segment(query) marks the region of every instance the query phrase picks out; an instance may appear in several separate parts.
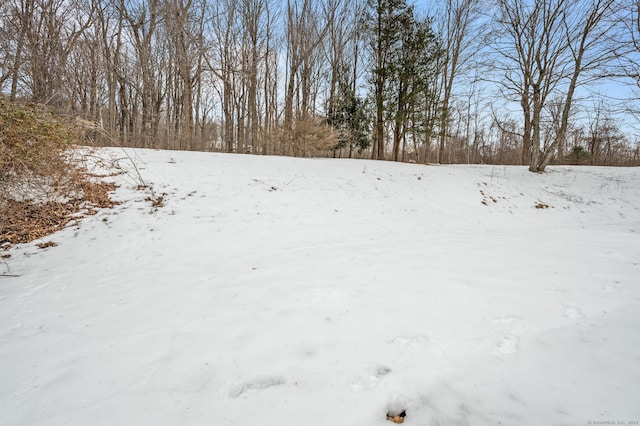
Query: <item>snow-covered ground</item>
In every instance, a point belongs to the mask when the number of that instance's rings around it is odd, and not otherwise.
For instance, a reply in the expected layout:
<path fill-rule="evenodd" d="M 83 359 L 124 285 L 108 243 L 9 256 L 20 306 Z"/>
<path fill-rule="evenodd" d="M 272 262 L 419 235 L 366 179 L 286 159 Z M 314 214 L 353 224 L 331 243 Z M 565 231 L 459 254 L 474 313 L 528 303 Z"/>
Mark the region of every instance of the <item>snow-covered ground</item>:
<path fill-rule="evenodd" d="M 122 185 L 114 197 L 125 202 L 112 210 L 104 210 L 46 239 L 59 245 L 42 251 L 34 243 L 13 248 L 7 265 L 17 278 L 0 277 L 0 425 L 112 425 L 385 426 L 388 411 L 406 410 L 406 425 L 578 425 L 640 422 L 640 168 L 551 167 L 545 175 L 530 174 L 524 167 L 482 166 L 429 166 L 353 160 L 309 159 L 159 151 L 131 150 L 144 179 L 165 197 L 165 206 L 154 212 L 128 175 L 113 178 Z M 120 150 L 102 150 L 103 155 L 125 157 Z"/>

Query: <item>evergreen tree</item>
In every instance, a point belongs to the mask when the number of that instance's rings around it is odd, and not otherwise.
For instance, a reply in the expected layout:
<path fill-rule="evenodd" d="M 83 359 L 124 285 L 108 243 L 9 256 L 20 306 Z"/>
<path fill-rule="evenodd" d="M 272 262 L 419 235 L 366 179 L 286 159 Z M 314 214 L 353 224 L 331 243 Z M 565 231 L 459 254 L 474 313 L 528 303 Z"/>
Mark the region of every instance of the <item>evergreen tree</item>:
<path fill-rule="evenodd" d="M 338 144 L 334 147 L 334 151 L 341 149 L 348 148 L 350 158 L 354 150 L 360 152 L 369 147 L 370 141 L 367 135 L 368 131 L 367 124 L 369 120 L 366 111 L 364 100 L 355 94 L 351 83 L 349 80 L 350 73 L 348 67 L 343 64 L 338 71 L 337 95 L 330 99 L 328 107 L 327 124 L 338 130 L 340 134 Z"/>
<path fill-rule="evenodd" d="M 368 10 L 363 19 L 363 27 L 368 37 L 372 60 L 371 78 L 372 86 L 372 96 L 375 110 L 373 159 L 385 159 L 385 138 L 388 125 L 393 129 L 393 144 L 392 159 L 400 160 L 400 146 L 404 155 L 408 129 L 415 135 L 418 128 L 425 129 L 431 125 L 425 121 L 432 118 L 426 116 L 425 102 L 432 102 L 438 91 L 436 85 L 442 54 L 441 42 L 432 30 L 430 19 L 420 20 L 416 18 L 413 6 L 408 6 L 406 0 L 368 0 Z"/>
<path fill-rule="evenodd" d="M 441 61 L 442 51 L 440 42 L 432 30 L 430 20 L 416 20 L 413 13 L 413 8 L 409 7 L 401 19 L 403 31 L 400 44 L 392 56 L 391 68 L 393 77 L 391 83 L 393 102 L 393 161 L 400 160 L 400 146 L 404 157 L 408 129 L 413 128 L 415 136 L 415 128 L 424 129 L 432 127 L 435 118 L 429 117 L 426 113 L 425 103 L 431 102 L 438 97 L 437 84 Z"/>
<path fill-rule="evenodd" d="M 384 159 L 385 133 L 385 94 L 392 74 L 391 65 L 391 55 L 399 40 L 401 32 L 400 17 L 408 7 L 405 0 L 367 0 L 367 10 L 363 18 L 363 28 L 369 40 L 369 45 L 373 58 L 372 62 L 373 66 L 371 73 L 373 85 L 373 95 L 376 116 L 374 124 L 374 144 L 372 152 L 372 159 Z"/>

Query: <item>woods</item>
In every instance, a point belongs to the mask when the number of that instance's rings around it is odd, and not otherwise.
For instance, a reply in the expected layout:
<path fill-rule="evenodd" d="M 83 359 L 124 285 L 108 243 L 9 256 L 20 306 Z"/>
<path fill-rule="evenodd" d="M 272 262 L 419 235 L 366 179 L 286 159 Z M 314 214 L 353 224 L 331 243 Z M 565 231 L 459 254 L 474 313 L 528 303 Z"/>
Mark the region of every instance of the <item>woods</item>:
<path fill-rule="evenodd" d="M 637 131 L 638 72 L 638 2 L 630 0 L 588 0 L 576 3 L 563 0 L 511 1 L 442 0 L 415 6 L 404 0 L 217 0 L 7 0 L 0 5 L 0 93 L 10 100 L 34 101 L 65 115 L 95 122 L 102 132 L 86 132 L 87 143 L 109 145 L 115 141 L 132 147 L 304 156 L 356 157 L 414 162 L 525 164 L 536 173 L 553 163 L 640 165 L 640 148 Z M 603 132 L 612 135 L 606 143 L 595 143 Z"/>

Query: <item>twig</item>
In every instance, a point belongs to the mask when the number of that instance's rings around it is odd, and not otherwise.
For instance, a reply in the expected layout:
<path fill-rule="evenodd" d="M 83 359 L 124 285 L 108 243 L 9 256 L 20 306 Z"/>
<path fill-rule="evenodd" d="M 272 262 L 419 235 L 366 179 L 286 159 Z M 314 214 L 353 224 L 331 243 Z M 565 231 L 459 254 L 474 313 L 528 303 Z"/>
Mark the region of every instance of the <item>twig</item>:
<path fill-rule="evenodd" d="M 127 151 L 120 144 L 103 126 L 96 122 L 91 121 L 76 117 L 76 123 L 80 125 L 81 127 L 96 131 L 108 139 L 112 143 L 117 147 L 121 149 L 133 167 L 137 175 L 140 185 L 150 190 L 152 196 L 155 197 L 155 194 L 152 187 L 149 185 L 147 185 L 143 178 L 139 169 Z"/>

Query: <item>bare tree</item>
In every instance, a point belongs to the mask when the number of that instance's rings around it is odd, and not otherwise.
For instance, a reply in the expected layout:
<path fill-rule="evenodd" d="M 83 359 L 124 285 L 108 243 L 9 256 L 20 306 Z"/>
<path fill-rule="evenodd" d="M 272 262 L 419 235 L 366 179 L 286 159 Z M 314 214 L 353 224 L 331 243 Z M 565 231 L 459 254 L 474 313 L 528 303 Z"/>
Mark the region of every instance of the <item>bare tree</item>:
<path fill-rule="evenodd" d="M 343 74 L 350 70 L 352 74 L 357 73 L 358 39 L 359 20 L 358 15 L 362 10 L 362 1 L 350 2 L 343 0 L 328 0 L 327 8 L 333 15 L 333 19 L 329 19 L 327 41 L 325 44 L 326 50 L 325 56 L 329 67 L 329 90 L 327 102 L 329 111 L 339 100 L 337 99 L 340 80 L 344 79 Z M 351 87 L 354 91 L 356 87 Z M 347 57 L 351 54 L 351 58 Z"/>
<path fill-rule="evenodd" d="M 213 17 L 212 23 L 213 43 L 214 47 L 207 57 L 210 72 L 214 73 L 220 83 L 216 89 L 221 99 L 222 125 L 222 139 L 224 147 L 227 152 L 232 152 L 235 148 L 234 124 L 236 115 L 234 102 L 235 82 L 237 71 L 239 69 L 237 47 L 235 40 L 239 38 L 239 31 L 237 22 L 238 4 L 237 0 L 225 0 L 215 3 L 212 13 Z"/>
<path fill-rule="evenodd" d="M 260 61 L 264 48 L 265 27 L 264 16 L 267 5 L 265 0 L 242 0 L 241 4 L 243 28 L 245 28 L 243 56 L 244 74 L 247 87 L 247 101 L 248 117 L 247 126 L 249 130 L 247 144 L 252 151 L 258 143 L 258 137 L 260 124 L 258 114 L 258 70 Z"/>
<path fill-rule="evenodd" d="M 622 5 L 619 9 L 617 18 L 622 32 L 620 41 L 617 45 L 616 52 L 620 60 L 618 68 L 614 73 L 614 77 L 621 77 L 625 82 L 631 86 L 631 96 L 626 100 L 626 112 L 630 113 L 636 117 L 640 115 L 640 108 L 637 103 L 640 98 L 640 0 L 622 0 Z"/>
<path fill-rule="evenodd" d="M 328 14 L 324 14 L 318 7 L 318 3 L 314 3 L 310 0 L 287 0 L 287 58 L 288 70 L 286 86 L 284 113 L 284 127 L 286 132 L 292 129 L 295 114 L 297 119 L 306 119 L 310 111 L 312 92 L 312 76 L 319 65 L 320 48 L 329 29 L 328 23 L 333 19 L 335 10 L 331 8 Z"/>
<path fill-rule="evenodd" d="M 442 71 L 442 113 L 440 117 L 440 129 L 438 162 L 444 163 L 444 151 L 447 138 L 447 131 L 449 124 L 449 111 L 451 98 L 456 78 L 461 70 L 472 57 L 477 50 L 472 50 L 473 42 L 481 36 L 479 28 L 476 24 L 481 16 L 481 8 L 482 3 L 478 0 L 445 0 L 443 19 L 440 30 L 444 41 L 444 53 Z"/>
<path fill-rule="evenodd" d="M 498 45 L 499 52 L 502 58 L 502 84 L 512 93 L 518 95 L 523 114 L 523 162 L 528 162 L 530 171 L 542 172 L 554 156 L 557 146 L 565 137 L 576 89 L 582 82 L 582 75 L 601 66 L 612 58 L 611 51 L 603 46 L 611 24 L 605 19 L 613 14 L 615 0 L 592 0 L 581 2 L 572 2 L 568 0 L 538 0 L 534 1 L 498 0 L 499 10 L 498 22 L 504 33 Z M 551 140 L 544 140 L 542 121 L 548 102 L 552 99 L 561 102 L 560 122 Z"/>
<path fill-rule="evenodd" d="M 165 26 L 168 36 L 170 51 L 173 55 L 176 76 L 175 95 L 176 120 L 174 124 L 179 142 L 179 148 L 190 150 L 193 142 L 196 117 L 198 109 L 195 105 L 196 99 L 200 99 L 199 93 L 194 93 L 194 89 L 199 88 L 204 65 L 204 36 L 205 2 L 196 0 L 164 0 Z"/>
<path fill-rule="evenodd" d="M 0 61 L 2 69 L 2 73 L 0 76 L 0 90 L 6 80 L 11 79 L 10 94 L 10 99 L 15 101 L 20 82 L 22 68 L 25 61 L 25 54 L 28 32 L 33 21 L 35 10 L 34 0 L 19 0 L 14 2 L 6 1 L 0 8 L 2 19 L 0 27 L 1 53 Z M 13 39 L 14 43 L 10 43 Z"/>
<path fill-rule="evenodd" d="M 83 33 L 93 24 L 93 7 L 91 3 L 77 1 L 69 2 L 62 0 L 26 0 L 20 4 L 20 19 L 18 41 L 13 70 L 12 96 L 15 97 L 15 85 L 19 77 L 19 68 L 26 65 L 26 70 L 22 73 L 24 81 L 33 101 L 61 105 L 66 101 L 65 74 L 68 59 Z"/>
<path fill-rule="evenodd" d="M 264 75 L 263 88 L 263 103 L 264 125 L 261 133 L 262 145 L 262 154 L 266 154 L 272 152 L 272 136 L 274 131 L 278 126 L 278 73 L 279 56 L 277 46 L 281 44 L 277 30 L 274 28 L 277 24 L 278 20 L 278 15 L 269 1 L 267 1 L 265 9 L 265 48 L 263 58 Z"/>

